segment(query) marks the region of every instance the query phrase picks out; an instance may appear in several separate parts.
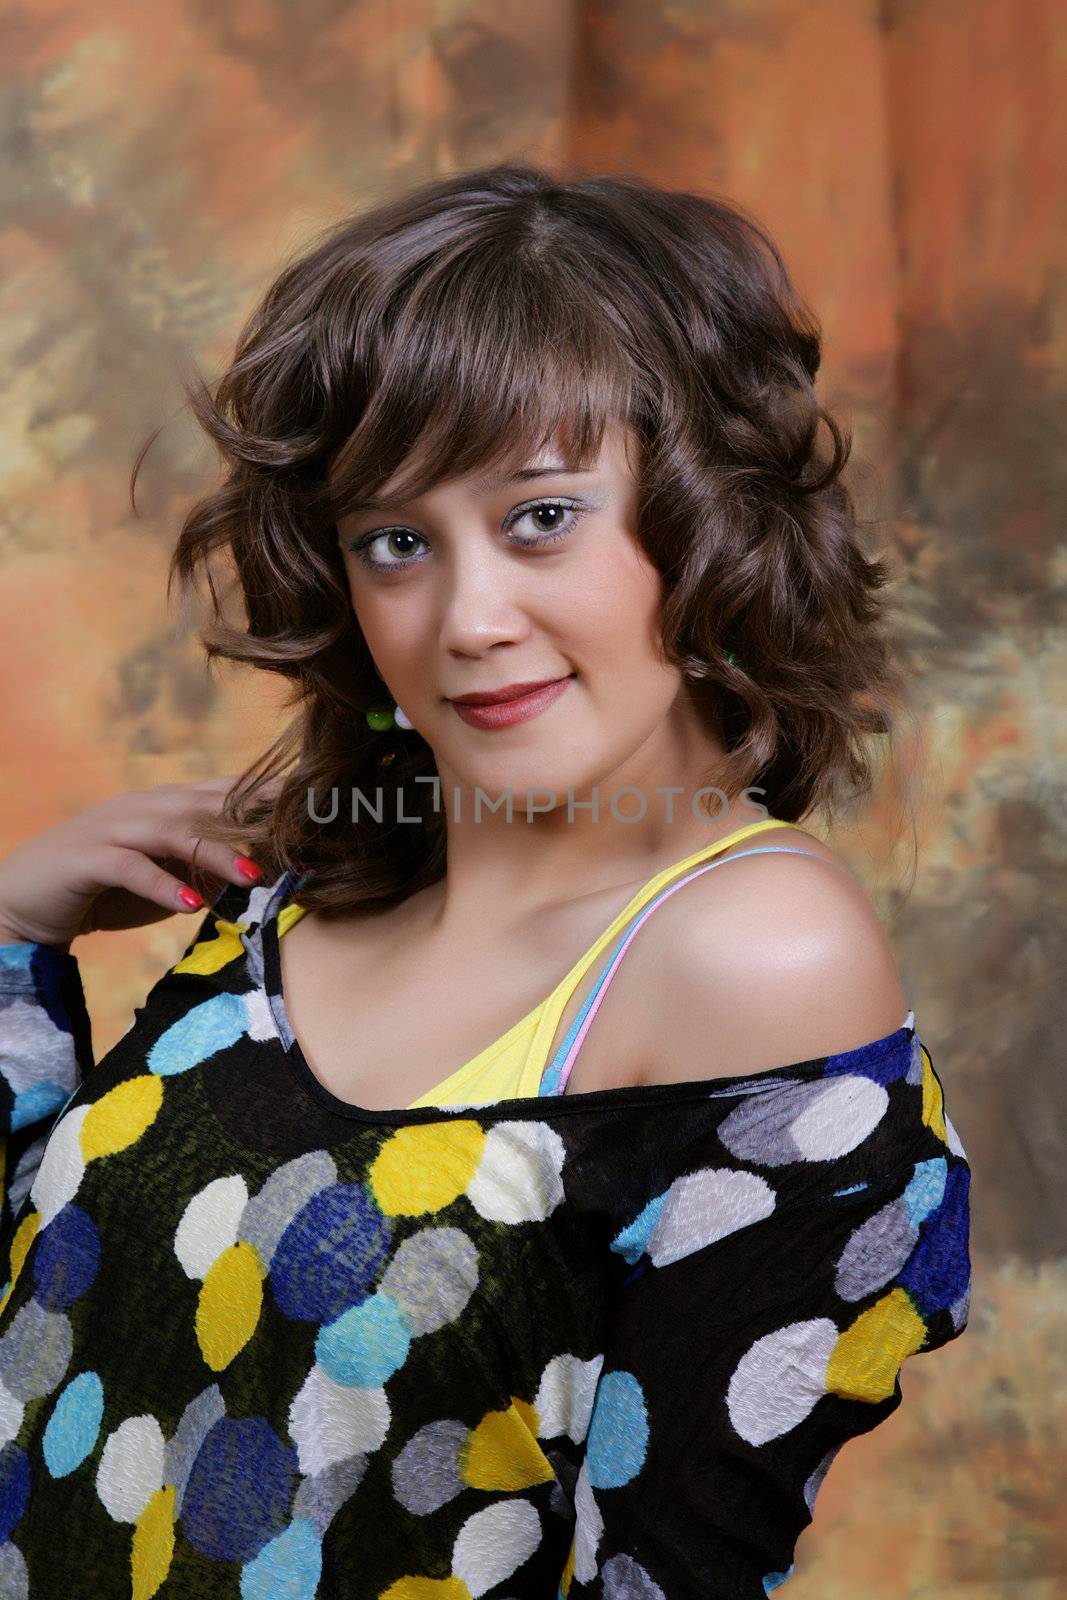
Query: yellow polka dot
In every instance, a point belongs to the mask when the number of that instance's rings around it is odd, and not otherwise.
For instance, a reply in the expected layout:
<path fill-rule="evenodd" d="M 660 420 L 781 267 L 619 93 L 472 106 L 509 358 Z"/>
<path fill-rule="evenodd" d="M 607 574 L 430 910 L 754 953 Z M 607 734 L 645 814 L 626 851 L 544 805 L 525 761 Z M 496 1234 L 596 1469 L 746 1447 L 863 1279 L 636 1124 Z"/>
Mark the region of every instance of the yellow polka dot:
<path fill-rule="evenodd" d="M 828 1392 L 872 1403 L 883 1400 L 893 1393 L 898 1372 L 904 1359 L 921 1348 L 926 1338 L 926 1327 L 910 1296 L 903 1288 L 896 1287 L 860 1315 L 837 1339 L 827 1370 L 826 1385 Z"/>
<path fill-rule="evenodd" d="M 931 1060 L 924 1046 L 920 1044 L 922 1060 L 922 1119 L 943 1142 L 947 1143 L 947 1131 L 945 1123 L 943 1097 L 941 1087 L 933 1071 Z"/>
<path fill-rule="evenodd" d="M 197 1337 L 204 1360 L 215 1371 L 222 1371 L 245 1346 L 255 1331 L 262 1308 L 264 1265 L 254 1246 L 242 1240 L 224 1250 L 212 1265 L 203 1281 L 199 1296 L 195 1322 Z"/>
<path fill-rule="evenodd" d="M 383 1214 L 414 1216 L 443 1209 L 466 1190 L 481 1160 L 486 1135 L 478 1123 L 465 1119 L 399 1127 L 385 1143 L 369 1169 L 369 1184 Z"/>
<path fill-rule="evenodd" d="M 507 1410 L 490 1412 L 471 1431 L 460 1453 L 460 1470 L 465 1482 L 472 1487 L 484 1490 L 518 1490 L 553 1479 L 554 1473 L 536 1438 L 536 1413 L 533 1408 L 515 1399 Z"/>
<path fill-rule="evenodd" d="M 175 1486 L 167 1484 L 154 1491 L 137 1521 L 131 1547 L 132 1600 L 151 1600 L 166 1578 L 171 1564 L 175 1543 L 174 1528 Z"/>
<path fill-rule="evenodd" d="M 443 1579 L 437 1579 L 421 1576 L 401 1577 L 379 1593 L 378 1600 L 471 1600 L 471 1592 L 467 1584 L 455 1574 Z"/>
<path fill-rule="evenodd" d="M 9 1253 L 10 1265 L 10 1284 L 0 1300 L 1 1313 L 13 1290 L 41 1220 L 41 1213 L 32 1210 L 22 1220 L 12 1239 Z"/>
<path fill-rule="evenodd" d="M 560 1592 L 564 1597 L 568 1596 L 574 1576 L 576 1556 L 576 1530 L 572 1536 L 567 1558 L 560 1581 Z"/>
<path fill-rule="evenodd" d="M 163 1081 L 157 1074 L 143 1074 L 118 1084 L 89 1107 L 81 1126 L 79 1140 L 82 1156 L 86 1161 L 115 1153 L 126 1148 L 142 1136 L 155 1120 L 163 1100 Z"/>
<path fill-rule="evenodd" d="M 199 941 L 188 954 L 174 965 L 172 972 L 206 975 L 214 973 L 236 958 L 244 954 L 244 948 L 240 941 L 239 934 L 247 930 L 248 924 L 217 918 L 213 920 L 215 936 L 210 939 Z"/>
<path fill-rule="evenodd" d="M 512 1405 L 532 1435 L 536 1437 L 539 1430 L 539 1415 L 535 1406 L 521 1398 L 512 1396 Z"/>

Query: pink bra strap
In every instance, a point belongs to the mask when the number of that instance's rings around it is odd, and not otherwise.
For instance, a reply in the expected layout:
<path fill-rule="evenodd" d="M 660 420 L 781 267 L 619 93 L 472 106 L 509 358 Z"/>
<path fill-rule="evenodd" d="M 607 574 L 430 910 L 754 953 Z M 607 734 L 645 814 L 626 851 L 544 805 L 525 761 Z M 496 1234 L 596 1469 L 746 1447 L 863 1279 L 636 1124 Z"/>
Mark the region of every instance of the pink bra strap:
<path fill-rule="evenodd" d="M 658 905 L 695 877 L 748 855 L 767 853 L 793 853 L 815 857 L 815 852 L 795 847 L 774 846 L 753 848 L 725 858 L 700 865 L 663 889 L 637 913 L 614 948 L 614 952 L 560 1045 L 556 1055 L 543 1074 L 538 1095 L 563 1094 L 572 1068 L 594 1017 L 631 941 L 640 927 Z"/>

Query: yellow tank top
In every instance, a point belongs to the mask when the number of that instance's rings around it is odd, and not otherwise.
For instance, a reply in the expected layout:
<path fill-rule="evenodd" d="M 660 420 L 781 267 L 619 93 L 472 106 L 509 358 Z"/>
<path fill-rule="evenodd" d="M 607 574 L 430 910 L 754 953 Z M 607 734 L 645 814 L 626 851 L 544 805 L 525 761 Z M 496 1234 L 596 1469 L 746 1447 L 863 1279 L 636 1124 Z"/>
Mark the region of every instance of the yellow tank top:
<path fill-rule="evenodd" d="M 408 1107 L 476 1104 L 538 1095 L 549 1050 L 569 998 L 593 962 L 623 929 L 671 880 L 750 835 L 776 827 L 799 827 L 773 818 L 767 818 L 737 829 L 660 871 L 640 889 L 544 1000 L 465 1064 L 430 1089 Z M 276 931 L 279 939 L 307 910 L 293 901 L 279 909 Z"/>

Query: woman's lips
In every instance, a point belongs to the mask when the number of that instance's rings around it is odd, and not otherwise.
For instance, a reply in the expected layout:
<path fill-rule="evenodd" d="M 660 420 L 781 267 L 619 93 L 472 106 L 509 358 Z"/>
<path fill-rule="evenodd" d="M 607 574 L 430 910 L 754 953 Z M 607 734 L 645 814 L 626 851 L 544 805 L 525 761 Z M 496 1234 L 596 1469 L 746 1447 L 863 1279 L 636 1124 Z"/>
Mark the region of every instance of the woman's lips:
<path fill-rule="evenodd" d="M 478 728 L 493 729 L 512 725 L 537 715 L 561 697 L 575 674 L 571 675 L 513 700 L 478 706 L 452 701 L 453 708 L 465 723 Z"/>

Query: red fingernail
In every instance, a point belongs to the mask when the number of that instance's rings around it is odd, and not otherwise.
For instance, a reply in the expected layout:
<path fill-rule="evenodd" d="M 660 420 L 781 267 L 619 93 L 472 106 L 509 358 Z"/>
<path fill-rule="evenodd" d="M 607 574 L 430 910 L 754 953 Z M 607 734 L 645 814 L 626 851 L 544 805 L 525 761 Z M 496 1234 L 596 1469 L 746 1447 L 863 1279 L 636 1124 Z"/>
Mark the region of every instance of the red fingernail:
<path fill-rule="evenodd" d="M 202 897 L 195 891 L 190 888 L 184 887 L 179 892 L 179 899 L 187 906 L 191 909 L 199 909 L 203 904 Z"/>
<path fill-rule="evenodd" d="M 247 877 L 254 880 L 259 878 L 261 874 L 261 869 L 253 862 L 248 858 L 239 854 L 235 858 L 235 863 L 239 871 Z"/>

